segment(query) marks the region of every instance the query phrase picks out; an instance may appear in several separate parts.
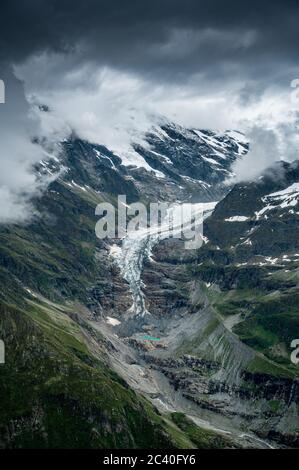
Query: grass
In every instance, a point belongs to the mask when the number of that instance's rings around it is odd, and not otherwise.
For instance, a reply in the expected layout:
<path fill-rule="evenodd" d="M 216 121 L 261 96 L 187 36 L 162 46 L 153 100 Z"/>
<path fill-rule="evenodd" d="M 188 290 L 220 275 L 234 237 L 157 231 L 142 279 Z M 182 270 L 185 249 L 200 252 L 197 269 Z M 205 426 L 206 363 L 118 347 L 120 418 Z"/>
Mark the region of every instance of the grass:
<path fill-rule="evenodd" d="M 258 355 L 247 365 L 247 370 L 252 373 L 258 373 L 276 377 L 288 378 L 292 379 L 296 377 L 295 372 L 285 367 L 279 365 L 271 361 L 264 357 Z"/>
<path fill-rule="evenodd" d="M 0 393 L 1 406 L 0 413 L 0 444 L 5 447 L 38 448 L 42 447 L 101 448 L 172 448 L 181 447 L 189 442 L 181 430 L 173 428 L 153 407 L 150 403 L 132 390 L 114 373 L 108 368 L 103 356 L 95 357 L 89 349 L 90 340 L 86 342 L 85 337 L 79 327 L 65 314 L 48 305 L 31 303 L 27 311 L 0 304 L 0 334 L 6 345 L 6 364 L 1 368 Z M 6 431 L 13 423 L 18 432 L 11 434 Z"/>
<path fill-rule="evenodd" d="M 281 402 L 277 400 L 269 400 L 268 403 L 268 405 L 271 411 L 276 414 L 279 410 L 281 406 Z"/>
<path fill-rule="evenodd" d="M 218 449 L 232 447 L 232 442 L 227 438 L 211 430 L 203 429 L 198 426 L 190 419 L 182 413 L 173 413 L 170 415 L 173 422 L 187 435 L 191 442 L 199 449 Z"/>
<path fill-rule="evenodd" d="M 261 325 L 256 323 L 254 319 L 252 319 L 241 323 L 233 330 L 237 333 L 241 340 L 251 347 L 259 351 L 264 351 L 271 347 L 279 342 L 279 338 L 276 334 L 269 330 L 265 328 Z"/>
<path fill-rule="evenodd" d="M 272 363 L 276 362 L 277 366 L 274 371 L 275 375 L 279 375 L 279 372 L 284 373 L 280 367 L 282 365 L 289 370 L 291 375 L 294 373 L 298 375 L 290 361 L 287 357 L 280 355 L 280 351 L 290 351 L 290 344 L 293 339 L 299 337 L 299 289 L 295 287 L 286 287 L 285 282 L 296 279 L 297 273 L 285 273 L 280 270 L 271 275 L 271 280 L 275 275 L 275 290 L 269 290 L 258 288 L 233 289 L 218 291 L 212 287 L 208 288 L 202 281 L 201 288 L 220 317 L 224 318 L 230 315 L 242 314 L 242 321 L 234 326 L 233 331 L 245 344 L 269 358 L 271 366 L 267 363 L 259 364 L 261 369 L 268 372 L 273 369 Z M 210 334 L 215 328 L 210 324 L 204 333 L 205 337 Z M 275 346 L 281 345 L 280 349 Z M 282 284 L 278 285 L 280 280 Z"/>

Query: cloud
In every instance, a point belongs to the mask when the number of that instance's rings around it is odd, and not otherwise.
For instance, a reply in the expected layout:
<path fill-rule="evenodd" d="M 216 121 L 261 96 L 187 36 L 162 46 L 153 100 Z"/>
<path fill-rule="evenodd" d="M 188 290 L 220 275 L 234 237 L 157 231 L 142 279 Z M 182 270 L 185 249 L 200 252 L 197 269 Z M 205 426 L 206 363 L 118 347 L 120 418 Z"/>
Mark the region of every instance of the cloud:
<path fill-rule="evenodd" d="M 245 112 L 240 106 L 239 115 L 239 123 L 246 135 L 250 143 L 250 149 L 247 155 L 242 159 L 237 161 L 233 168 L 235 175 L 233 182 L 246 181 L 253 180 L 266 170 L 276 161 L 282 160 L 290 162 L 299 159 L 299 134 L 298 130 L 299 120 L 299 103 L 292 99 L 292 92 L 291 88 L 281 91 L 276 88 L 268 90 L 252 103 L 247 103 Z"/>
<path fill-rule="evenodd" d="M 100 66 L 92 62 L 79 63 L 75 52 L 69 55 L 44 53 L 29 59 L 15 68 L 15 73 L 24 83 L 27 98 L 30 103 L 40 102 L 49 107 L 49 113 L 42 113 L 35 107 L 40 125 L 39 133 L 54 142 L 66 137 L 73 132 L 83 139 L 106 146 L 117 153 L 128 163 L 136 157 L 130 143 L 142 140 L 144 134 L 162 115 L 184 126 L 196 128 L 237 129 L 243 131 L 248 137 L 251 143 L 251 149 L 247 157 L 235 165 L 236 180 L 254 177 L 277 159 L 291 160 L 298 158 L 296 145 L 297 125 L 297 114 L 296 103 L 292 103 L 292 90 L 289 84 L 283 89 L 276 85 L 271 85 L 253 97 L 238 79 L 231 79 L 229 87 L 209 88 L 200 76 L 192 76 L 183 86 L 173 83 L 157 83 L 136 73 L 120 71 L 107 66 Z"/>
<path fill-rule="evenodd" d="M 250 149 L 247 155 L 243 158 L 239 160 L 234 164 L 233 169 L 235 177 L 228 181 L 229 184 L 242 181 L 253 181 L 266 170 L 273 165 L 274 162 L 281 160 L 289 162 L 299 159 L 299 137 L 298 130 L 295 125 L 283 124 L 279 124 L 276 128 L 272 129 L 260 126 L 260 127 L 253 126 L 247 134 L 250 144 Z"/>
<path fill-rule="evenodd" d="M 25 2 L 3 0 L 1 6 L 0 70 L 6 73 L 0 77 L 16 94 L 8 92 L 7 103 L 0 106 L 1 119 L 0 132 L 0 189 L 4 208 L 0 208 L 0 221 L 22 220 L 31 215 L 30 197 L 40 190 L 40 185 L 33 174 L 32 165 L 41 158 L 42 149 L 31 143 L 32 135 L 46 137 L 51 147 L 72 132 L 85 139 L 105 145 L 131 160 L 130 142 L 140 138 L 153 122 L 153 116 L 165 116 L 183 125 L 193 127 L 243 130 L 251 139 L 251 149 L 248 158 L 236 165 L 237 180 L 249 174 L 248 169 L 258 172 L 277 158 L 297 159 L 295 130 L 297 121 L 295 112 L 291 110 L 289 100 L 291 79 L 299 77 L 297 56 L 299 8 L 296 1 L 273 0 L 272 5 L 254 0 L 247 5 L 239 1 L 167 0 L 134 0 L 127 2 L 120 0 L 88 0 L 84 2 L 72 2 L 68 0 L 29 0 Z M 16 76 L 23 81 L 25 90 L 9 71 L 13 64 Z M 40 103 L 49 105 L 49 112 L 44 113 L 37 107 Z"/>
<path fill-rule="evenodd" d="M 1 31 L 0 50 L 0 60 L 19 62 L 30 56 L 44 51 L 63 52 L 73 50 L 79 43 L 84 55 L 98 63 L 133 71 L 152 73 L 155 77 L 164 75 L 176 79 L 181 76 L 207 69 L 208 63 L 214 68 L 215 63 L 235 63 L 247 69 L 255 63 L 253 74 L 259 73 L 258 66 L 265 70 L 265 55 L 268 63 L 296 62 L 298 38 L 298 10 L 296 0 L 273 0 L 270 5 L 266 2 L 253 0 L 248 4 L 234 0 L 187 0 L 183 2 L 179 0 L 133 0 L 125 3 L 121 0 L 87 0 L 83 3 L 66 0 L 28 0 L 22 3 L 16 0 L 3 0 L 1 4 L 0 27 Z"/>
<path fill-rule="evenodd" d="M 72 133 L 83 139 L 106 146 L 128 161 L 132 152 L 131 143 L 141 141 L 145 132 L 161 119 L 165 117 L 187 127 L 208 128 L 230 128 L 236 125 L 235 118 L 239 84 L 231 84 L 233 91 L 215 89 L 209 93 L 205 85 L 201 90 L 199 86 L 200 81 L 193 77 L 183 86 L 173 83 L 158 83 L 134 72 L 122 71 L 106 66 L 101 66 L 88 61 L 83 64 L 76 60 L 76 52 L 72 55 L 44 53 L 33 57 L 14 68 L 16 75 L 24 83 L 26 98 L 32 105 L 40 126 L 39 135 L 46 137 L 48 141 L 53 142 L 66 138 Z M 35 104 L 39 102 L 48 107 L 49 112 L 43 114 Z M 131 155 L 135 160 L 137 155 Z"/>
<path fill-rule="evenodd" d="M 43 153 L 41 148 L 32 142 L 31 137 L 34 135 L 36 124 L 29 116 L 30 110 L 28 104 L 25 99 L 22 85 L 14 78 L 12 74 L 5 75 L 6 93 L 6 103 L 0 105 L 0 120 L 1 124 L 0 145 L 0 223 L 8 223 L 27 220 L 32 215 L 33 211 L 30 201 L 31 197 L 37 193 L 42 187 L 42 182 L 38 181 L 32 169 L 33 165 L 43 158 Z"/>
<path fill-rule="evenodd" d="M 251 181 L 258 177 L 262 172 L 264 170 L 272 164 L 275 160 L 279 159 L 278 148 L 278 139 L 275 131 L 258 127 L 253 127 L 247 135 L 248 135 L 250 142 L 250 150 L 246 157 L 237 161 L 234 166 L 233 170 L 236 176 L 227 182 L 229 183 L 243 181 Z"/>

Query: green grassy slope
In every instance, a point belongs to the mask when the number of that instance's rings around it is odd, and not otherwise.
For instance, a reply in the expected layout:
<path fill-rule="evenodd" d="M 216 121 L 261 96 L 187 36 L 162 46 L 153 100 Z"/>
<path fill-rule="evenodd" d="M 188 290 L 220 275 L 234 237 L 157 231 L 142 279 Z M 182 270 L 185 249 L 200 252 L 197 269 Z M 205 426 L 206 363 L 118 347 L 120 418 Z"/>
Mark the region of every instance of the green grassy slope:
<path fill-rule="evenodd" d="M 161 415 L 149 402 L 129 388 L 108 366 L 105 339 L 76 314 L 75 302 L 88 303 L 88 291 L 98 275 L 103 275 L 103 268 L 95 259 L 95 249 L 101 245 L 94 232 L 96 217 L 94 213 L 96 204 L 107 197 L 92 190 L 84 191 L 66 186 L 64 182 L 54 182 L 42 199 L 35 201 L 41 215 L 28 226 L 0 227 L 0 338 L 4 340 L 6 349 L 6 363 L 0 366 L 0 448 L 193 448 L 197 445 L 172 420 Z"/>
<path fill-rule="evenodd" d="M 177 438 L 168 430 L 169 426 L 147 401 L 128 388 L 107 366 L 104 360 L 92 355 L 78 325 L 63 314 L 59 315 L 32 305 L 27 312 L 13 307 L 1 304 L 0 309 L 0 334 L 6 344 L 6 363 L 0 367 L 0 403 L 0 447 L 11 448 L 90 448 L 179 447 L 184 437 L 182 433 L 178 432 Z M 101 346 L 100 339 L 96 342 Z"/>
<path fill-rule="evenodd" d="M 101 197 L 92 192 L 71 191 L 57 181 L 37 204 L 41 215 L 28 226 L 2 227 L 0 233 L 0 277 L 1 281 L 0 298 L 0 338 L 6 342 L 6 364 L 0 366 L 0 447 L 175 447 L 179 445 L 168 430 L 168 425 L 150 404 L 131 390 L 108 368 L 100 337 L 89 338 L 96 351 L 96 356 L 90 351 L 85 337 L 90 331 L 81 332 L 81 327 L 64 312 L 31 298 L 31 303 L 25 300 L 29 295 L 25 288 L 44 296 L 48 299 L 63 302 L 67 299 L 87 303 L 87 290 L 101 270 L 94 258 L 95 249 L 98 243 L 94 233 L 95 222 L 94 207 Z"/>

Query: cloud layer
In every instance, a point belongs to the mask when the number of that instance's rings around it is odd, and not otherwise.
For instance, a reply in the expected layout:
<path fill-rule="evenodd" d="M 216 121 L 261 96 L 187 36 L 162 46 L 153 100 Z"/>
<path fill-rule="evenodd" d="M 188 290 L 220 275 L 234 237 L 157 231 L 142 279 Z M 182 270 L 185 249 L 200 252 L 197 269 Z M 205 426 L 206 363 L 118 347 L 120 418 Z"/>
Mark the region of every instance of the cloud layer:
<path fill-rule="evenodd" d="M 4 79 L 8 89 L 6 104 L 0 106 L 0 222 L 25 220 L 30 213 L 30 196 L 41 188 L 32 173 L 32 165 L 42 157 L 42 150 L 31 143 L 32 136 L 46 136 L 50 142 L 56 142 L 73 131 L 83 138 L 106 145 L 130 160 L 130 141 L 138 139 L 152 123 L 152 117 L 164 115 L 186 126 L 203 128 L 238 129 L 249 135 L 252 149 L 246 159 L 236 165 L 237 180 L 257 174 L 276 159 L 297 159 L 297 104 L 291 100 L 290 81 L 299 76 L 297 57 L 299 7 L 296 1 L 250 2 L 227 1 L 173 0 L 158 1 L 88 0 L 84 2 L 72 2 L 68 0 L 29 0 L 22 2 L 4 0 L 1 5 L 0 28 L 0 78 Z M 46 113 L 39 112 L 38 103 L 46 104 L 50 111 Z"/>
<path fill-rule="evenodd" d="M 22 85 L 14 78 L 12 74 L 5 74 L 6 91 L 5 96 L 6 100 L 5 104 L 0 104 L 0 121 L 1 125 L 0 140 L 0 156 L 1 160 L 0 175 L 0 222 L 13 222 L 26 220 L 32 212 L 32 208 L 30 204 L 30 199 L 36 192 L 40 186 L 32 171 L 32 166 L 42 158 L 42 152 L 40 148 L 32 143 L 31 138 L 35 123 L 29 116 L 29 105 L 25 99 Z"/>

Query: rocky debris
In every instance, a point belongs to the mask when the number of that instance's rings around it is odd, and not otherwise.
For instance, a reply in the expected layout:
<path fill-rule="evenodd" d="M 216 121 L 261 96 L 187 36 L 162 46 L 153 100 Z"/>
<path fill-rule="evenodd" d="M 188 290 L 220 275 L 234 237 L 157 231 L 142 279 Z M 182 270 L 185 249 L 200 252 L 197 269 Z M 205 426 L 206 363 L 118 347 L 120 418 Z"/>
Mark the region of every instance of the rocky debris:
<path fill-rule="evenodd" d="M 261 286 L 260 266 L 245 266 L 226 273 L 231 264 L 248 260 L 248 253 L 252 254 L 254 262 L 260 263 L 259 246 L 255 245 L 256 229 L 261 230 L 263 246 L 267 249 L 265 242 L 274 225 L 263 232 L 268 220 L 254 220 L 257 199 L 258 204 L 257 210 L 262 210 L 263 201 L 258 199 L 271 192 L 268 180 L 264 192 L 259 191 L 263 183 L 257 184 L 252 192 L 249 187 L 239 186 L 229 194 L 230 201 L 223 200 L 205 226 L 208 243 L 200 250 L 185 250 L 183 239 L 165 239 L 152 248 L 150 257 L 144 256 L 141 278 L 137 278 L 137 286 L 142 288 L 141 295 L 138 299 L 141 314 L 134 317 L 129 283 L 123 280 L 117 267 L 113 267 L 107 250 L 100 250 L 97 256 L 103 272 L 90 292 L 90 305 L 98 319 L 110 316 L 122 322 L 116 326 L 109 326 L 120 343 L 128 349 L 121 357 L 120 364 L 127 364 L 127 374 L 132 374 L 132 383 L 140 384 L 144 377 L 149 377 L 145 390 L 153 382 L 167 402 L 174 390 L 196 406 L 198 413 L 207 412 L 212 416 L 233 418 L 238 425 L 258 430 L 270 419 L 269 429 L 277 429 L 277 423 L 290 403 L 297 399 L 297 392 L 290 383 L 246 373 L 246 367 L 254 355 L 250 348 L 244 345 L 232 331 L 228 331 L 209 306 L 210 301 L 199 282 L 191 276 L 190 266 L 203 265 L 203 279 L 207 285 L 217 286 L 214 293 L 221 294 L 223 288 L 236 290 L 240 285 Z M 142 199 L 168 201 L 187 200 L 218 200 L 229 188 L 220 186 L 229 173 L 231 165 L 239 155 L 247 151 L 247 145 L 234 142 L 229 137 L 207 132 L 187 130 L 168 124 L 148 134 L 147 141 L 151 147 L 135 146 L 135 150 L 154 171 L 138 167 L 125 167 L 117 157 L 107 153 L 107 148 L 95 149 L 82 143 L 77 148 L 78 153 L 83 152 L 85 160 L 81 158 L 80 179 L 88 167 L 102 172 L 107 181 L 93 182 L 96 191 L 104 191 L 108 183 L 116 195 L 122 187 L 130 200 Z M 191 341 L 190 347 L 195 356 L 184 354 L 184 348 L 179 349 L 184 338 Z M 163 341 L 148 341 L 140 338 L 140 333 L 148 333 L 154 336 L 163 336 Z M 252 194 L 251 202 L 246 205 L 247 214 L 239 213 L 244 204 L 246 194 Z M 118 346 L 112 341 L 114 358 L 119 354 Z M 148 246 L 140 244 L 140 249 L 149 254 Z M 269 406 L 268 401 L 279 401 L 279 406 Z M 290 223 L 283 228 L 287 232 L 293 228 Z M 218 150 L 227 158 L 219 160 Z M 140 261 L 141 253 L 137 252 L 137 265 Z M 164 379 L 170 385 L 166 393 Z M 253 245 L 244 242 L 252 237 Z M 165 177 L 157 177 L 157 171 L 163 173 Z M 87 180 L 77 182 L 83 187 Z M 284 250 L 286 245 L 282 244 L 279 249 Z M 129 359 L 130 353 L 136 359 Z"/>
<path fill-rule="evenodd" d="M 124 341 L 135 349 L 142 352 L 145 351 L 152 351 L 158 349 L 166 349 L 167 347 L 164 342 L 156 341 L 152 341 L 149 339 L 127 338 Z"/>
<path fill-rule="evenodd" d="M 131 306 L 132 302 L 127 282 L 122 277 L 117 267 L 109 257 L 106 249 L 102 249 L 97 251 L 96 258 L 101 267 L 101 276 L 98 276 L 94 285 L 89 291 L 89 297 L 90 301 L 88 307 L 94 313 L 94 318 L 106 316 L 118 317 L 126 313 Z"/>
<path fill-rule="evenodd" d="M 292 401 L 297 402 L 299 401 L 299 379 L 283 378 L 281 377 L 277 378 L 266 374 L 256 373 L 251 373 L 247 371 L 244 371 L 243 376 L 245 383 L 250 383 L 250 385 L 253 390 L 249 398 L 257 397 L 262 398 L 269 400 L 276 399 L 284 402 L 289 405 Z M 244 395 L 248 397 L 248 394 Z"/>

